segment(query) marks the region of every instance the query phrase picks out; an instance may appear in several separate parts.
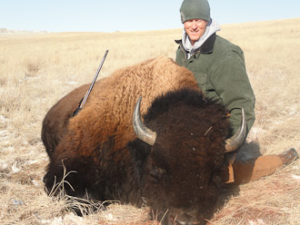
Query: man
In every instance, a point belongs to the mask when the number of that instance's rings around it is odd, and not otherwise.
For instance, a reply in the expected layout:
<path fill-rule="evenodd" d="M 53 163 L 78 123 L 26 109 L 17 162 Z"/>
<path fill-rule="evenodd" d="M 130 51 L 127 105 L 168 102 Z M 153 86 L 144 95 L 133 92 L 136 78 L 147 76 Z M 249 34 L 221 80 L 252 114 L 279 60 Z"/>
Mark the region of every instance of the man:
<path fill-rule="evenodd" d="M 230 124 L 234 134 L 240 126 L 241 111 L 242 107 L 245 111 L 247 127 L 247 135 L 255 120 L 255 97 L 246 72 L 244 57 L 243 52 L 240 47 L 217 35 L 216 32 L 220 30 L 219 26 L 210 16 L 210 7 L 207 0 L 184 0 L 180 8 L 181 20 L 184 26 L 182 39 L 175 42 L 179 44 L 176 54 L 176 63 L 192 71 L 197 81 L 200 88 L 206 97 L 211 98 L 225 105 L 230 113 Z M 280 166 L 288 164 L 298 157 L 297 153 L 293 148 L 280 155 L 262 156 L 245 162 L 235 161 L 235 154 L 229 158 L 229 163 L 232 164 L 231 169 L 230 179 L 236 183 L 244 183 L 272 173 Z"/>
<path fill-rule="evenodd" d="M 181 19 L 184 25 L 183 39 L 177 42 L 179 46 L 176 55 L 176 63 L 187 68 L 193 72 L 200 88 L 207 97 L 215 99 L 226 106 L 231 115 L 230 120 L 234 134 L 240 125 L 241 108 L 244 108 L 247 120 L 247 131 L 249 131 L 253 124 L 255 119 L 254 107 L 255 105 L 255 97 L 246 72 L 244 58 L 242 50 L 237 46 L 215 34 L 220 29 L 216 22 L 210 18 L 210 8 L 207 0 L 184 0 L 180 9 Z"/>

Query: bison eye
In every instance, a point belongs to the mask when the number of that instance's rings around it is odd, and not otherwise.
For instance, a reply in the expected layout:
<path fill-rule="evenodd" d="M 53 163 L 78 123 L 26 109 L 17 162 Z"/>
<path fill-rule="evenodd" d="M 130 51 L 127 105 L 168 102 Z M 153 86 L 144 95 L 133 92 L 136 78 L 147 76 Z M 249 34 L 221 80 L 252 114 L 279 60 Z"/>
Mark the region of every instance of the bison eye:
<path fill-rule="evenodd" d="M 155 182 L 156 180 L 157 182 L 162 179 L 162 177 L 166 174 L 166 170 L 165 170 L 161 168 L 155 168 L 151 170 L 150 173 L 151 178 L 153 178 Z"/>

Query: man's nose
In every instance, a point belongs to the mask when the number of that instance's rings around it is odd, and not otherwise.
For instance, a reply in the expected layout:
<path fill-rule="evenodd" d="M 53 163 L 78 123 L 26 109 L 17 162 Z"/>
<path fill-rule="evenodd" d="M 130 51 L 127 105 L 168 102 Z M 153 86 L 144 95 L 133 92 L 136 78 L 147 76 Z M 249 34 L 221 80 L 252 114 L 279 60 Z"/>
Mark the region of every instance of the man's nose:
<path fill-rule="evenodd" d="M 194 21 L 193 21 L 191 26 L 193 30 L 194 29 L 198 29 L 196 28 L 198 27 L 196 22 Z"/>

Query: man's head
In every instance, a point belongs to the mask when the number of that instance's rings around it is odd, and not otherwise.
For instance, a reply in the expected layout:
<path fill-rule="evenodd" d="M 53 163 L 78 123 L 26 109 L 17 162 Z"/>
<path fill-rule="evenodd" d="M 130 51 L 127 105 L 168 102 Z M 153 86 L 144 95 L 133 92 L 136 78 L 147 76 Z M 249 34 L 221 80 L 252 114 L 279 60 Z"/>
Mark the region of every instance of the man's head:
<path fill-rule="evenodd" d="M 186 32 L 189 37 L 192 44 L 194 44 L 204 33 L 208 22 L 211 20 L 210 15 L 210 8 L 209 4 L 207 0 L 184 0 L 180 8 L 181 20 L 184 25 L 184 28 Z"/>
<path fill-rule="evenodd" d="M 210 8 L 209 4 L 207 0 L 184 0 L 182 3 L 180 10 L 181 18 L 182 23 L 192 19 L 201 19 L 207 21 L 207 22 L 210 21 Z"/>

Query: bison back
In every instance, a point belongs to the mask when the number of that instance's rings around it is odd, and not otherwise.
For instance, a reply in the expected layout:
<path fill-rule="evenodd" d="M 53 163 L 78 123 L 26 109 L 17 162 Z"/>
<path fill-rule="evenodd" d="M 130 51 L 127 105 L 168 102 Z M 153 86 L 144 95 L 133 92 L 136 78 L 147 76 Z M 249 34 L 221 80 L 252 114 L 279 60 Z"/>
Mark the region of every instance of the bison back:
<path fill-rule="evenodd" d="M 89 85 L 85 84 L 77 88 L 66 95 L 61 99 L 53 106 L 50 109 L 47 113 L 42 123 L 41 138 L 48 154 L 50 158 L 54 150 L 66 132 L 69 119 L 71 118 L 74 112 L 77 108 L 86 91 L 88 90 Z"/>

